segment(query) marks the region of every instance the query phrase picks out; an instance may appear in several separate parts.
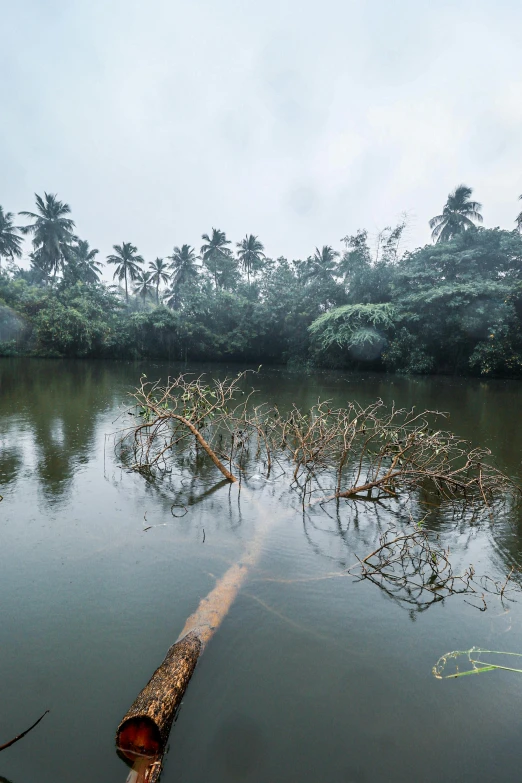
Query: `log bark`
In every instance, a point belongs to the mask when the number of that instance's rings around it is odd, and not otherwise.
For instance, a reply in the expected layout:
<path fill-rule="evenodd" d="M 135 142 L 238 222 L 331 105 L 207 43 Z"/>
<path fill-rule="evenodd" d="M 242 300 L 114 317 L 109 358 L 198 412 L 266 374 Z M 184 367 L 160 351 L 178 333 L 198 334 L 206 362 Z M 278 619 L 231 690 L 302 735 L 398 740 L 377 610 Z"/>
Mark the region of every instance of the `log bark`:
<path fill-rule="evenodd" d="M 169 650 L 166 657 L 131 706 L 117 729 L 116 742 L 119 753 L 127 762 L 134 764 L 127 783 L 157 783 L 161 774 L 164 754 L 172 724 L 200 655 L 228 612 L 248 573 L 250 567 L 259 556 L 260 544 L 259 538 L 243 561 L 230 567 L 217 583 L 213 590 L 201 600 L 197 609 L 187 620 L 178 640 Z"/>
<path fill-rule="evenodd" d="M 116 736 L 116 744 L 120 751 L 129 758 L 140 756 L 153 757 L 162 753 L 167 742 L 172 724 L 199 657 L 203 645 L 197 633 L 193 631 L 187 634 L 170 648 L 163 662 L 154 673 L 148 683 L 135 700 L 119 725 Z"/>
<path fill-rule="evenodd" d="M 200 602 L 195 612 L 188 617 L 177 641 L 169 650 L 166 657 L 131 706 L 117 729 L 116 744 L 120 755 L 129 763 L 133 763 L 133 769 L 128 778 L 128 783 L 156 783 L 161 775 L 163 758 L 172 724 L 200 655 L 226 616 L 251 569 L 257 562 L 261 554 L 265 537 L 275 519 L 271 519 L 267 525 L 260 529 L 241 560 L 229 567 L 210 592 Z"/>

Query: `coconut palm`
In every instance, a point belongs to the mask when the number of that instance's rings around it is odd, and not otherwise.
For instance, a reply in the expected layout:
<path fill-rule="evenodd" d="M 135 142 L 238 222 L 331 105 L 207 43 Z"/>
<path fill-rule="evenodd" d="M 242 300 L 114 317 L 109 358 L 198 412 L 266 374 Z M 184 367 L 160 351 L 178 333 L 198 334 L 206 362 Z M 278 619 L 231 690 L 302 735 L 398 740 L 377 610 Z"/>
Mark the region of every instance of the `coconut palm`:
<path fill-rule="evenodd" d="M 330 246 L 326 245 L 320 250 L 316 247 L 313 257 L 309 257 L 305 263 L 304 268 L 303 281 L 313 283 L 316 290 L 316 294 L 323 302 L 324 309 L 327 310 L 329 303 L 332 299 L 336 285 L 334 276 L 339 273 L 338 266 L 336 259 L 340 254 Z"/>
<path fill-rule="evenodd" d="M 520 212 L 516 219 L 516 221 L 517 227 L 520 232 L 522 232 L 522 212 Z M 518 200 L 522 200 L 522 195 L 520 195 Z"/>
<path fill-rule="evenodd" d="M 190 281 L 195 281 L 198 275 L 196 250 L 187 244 L 185 244 L 180 247 L 174 247 L 173 254 L 169 258 L 171 261 L 170 267 L 172 270 L 172 281 L 169 293 L 168 304 L 176 309 L 180 306 L 180 295 L 179 293 L 181 286 Z"/>
<path fill-rule="evenodd" d="M 239 261 L 247 275 L 248 282 L 250 285 L 250 274 L 254 273 L 260 269 L 262 265 L 262 261 L 265 257 L 263 244 L 259 241 L 257 237 L 251 234 L 246 236 L 241 242 L 235 243 L 238 250 L 238 257 Z"/>
<path fill-rule="evenodd" d="M 167 284 L 170 279 L 170 276 L 167 271 L 169 265 L 161 258 L 157 258 L 148 264 L 151 271 L 151 281 L 156 287 L 156 301 L 159 306 L 159 288 L 161 283 Z"/>
<path fill-rule="evenodd" d="M 332 246 L 323 246 L 321 250 L 316 247 L 314 255 L 308 262 L 308 267 L 307 278 L 323 282 L 330 282 L 337 270 L 337 263 L 335 259 L 339 256 L 338 252 L 333 250 Z"/>
<path fill-rule="evenodd" d="M 185 243 L 181 248 L 176 246 L 173 251 L 173 255 L 168 257 L 171 261 L 170 267 L 173 272 L 173 280 L 177 285 L 181 285 L 191 279 L 195 279 L 198 274 L 196 263 L 197 259 L 195 249 Z"/>
<path fill-rule="evenodd" d="M 37 212 L 22 211 L 19 214 L 32 219 L 33 223 L 21 228 L 23 234 L 33 234 L 33 254 L 41 268 L 54 275 L 63 267 L 67 250 L 75 238 L 73 231 L 75 224 L 73 220 L 67 217 L 71 211 L 69 205 L 58 200 L 57 195 L 44 192 L 44 198 L 35 193 Z"/>
<path fill-rule="evenodd" d="M 135 279 L 137 281 L 134 287 L 134 293 L 137 295 L 142 297 L 144 305 L 147 297 L 151 294 L 154 289 L 154 283 L 152 279 L 152 273 L 144 270 L 138 270 Z"/>
<path fill-rule="evenodd" d="M 432 241 L 441 242 L 447 241 L 469 229 L 474 227 L 474 221 L 482 223 L 484 219 L 480 213 L 483 205 L 478 202 L 470 200 L 473 189 L 462 183 L 449 195 L 441 215 L 436 216 L 429 221 L 429 225 L 432 230 Z"/>
<path fill-rule="evenodd" d="M 218 288 L 218 274 L 228 271 L 227 267 L 230 266 L 226 262 L 231 258 L 231 250 L 226 246 L 232 243 L 226 239 L 226 234 L 218 229 L 212 227 L 212 235 L 203 234 L 202 238 L 205 242 L 200 251 L 203 261 L 213 276 L 216 289 Z"/>
<path fill-rule="evenodd" d="M 96 256 L 99 252 L 98 249 L 90 248 L 88 241 L 78 239 L 76 244 L 66 251 L 66 255 L 68 259 L 68 266 L 74 267 L 74 276 L 83 282 L 93 284 L 98 282 L 103 264 L 96 260 Z"/>
<path fill-rule="evenodd" d="M 13 259 L 22 255 L 22 239 L 18 233 L 19 228 L 13 225 L 13 221 L 14 217 L 13 213 L 8 212 L 4 212 L 3 207 L 0 205 L 0 268 L 2 257 Z"/>
<path fill-rule="evenodd" d="M 125 295 L 128 304 L 128 276 L 132 281 L 136 280 L 140 271 L 140 265 L 144 263 L 143 257 L 137 253 L 137 247 L 128 242 L 124 242 L 120 245 L 112 245 L 116 253 L 107 256 L 107 262 L 111 264 L 117 264 L 113 279 L 117 277 L 120 282 L 125 280 Z"/>

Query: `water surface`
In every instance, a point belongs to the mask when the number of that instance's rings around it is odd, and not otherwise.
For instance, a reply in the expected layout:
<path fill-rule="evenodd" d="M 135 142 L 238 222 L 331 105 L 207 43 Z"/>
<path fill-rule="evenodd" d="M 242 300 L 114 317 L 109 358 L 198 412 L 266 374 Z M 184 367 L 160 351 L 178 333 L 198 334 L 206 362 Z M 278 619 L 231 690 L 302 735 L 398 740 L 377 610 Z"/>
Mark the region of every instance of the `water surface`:
<path fill-rule="evenodd" d="M 122 426 L 121 405 L 143 371 L 152 379 L 179 371 L 174 365 L 1 359 L 0 364 L 0 550 L 0 658 L 1 684 L 0 744 L 29 726 L 46 708 L 52 711 L 30 735 L 0 755 L 0 778 L 16 783 L 125 781 L 126 769 L 114 751 L 115 727 L 201 599 L 243 551 L 260 527 L 270 523 L 260 562 L 199 663 L 173 731 L 163 779 L 166 783 L 232 783 L 238 781 L 295 783 L 446 780 L 484 782 L 518 780 L 522 756 L 521 729 L 522 675 L 498 673 L 441 682 L 431 676 L 432 665 L 443 652 L 477 646 L 522 652 L 522 604 L 510 603 L 507 610 L 494 600 L 483 613 L 456 596 L 424 610 L 393 600 L 374 585 L 339 576 L 354 560 L 354 551 L 370 551 L 377 523 L 372 511 L 351 502 L 340 507 L 339 515 L 318 512 L 305 520 L 274 484 L 258 487 L 255 504 L 240 500 L 213 466 L 203 461 L 196 477 L 179 476 L 187 513 L 172 516 L 172 489 L 120 469 L 108 435 Z M 443 378 L 416 379 L 362 374 L 322 373 L 306 375 L 267 367 L 255 381 L 261 398 L 280 405 L 311 406 L 320 395 L 339 405 L 352 398 L 365 405 L 380 396 L 386 402 L 449 411 L 451 428 L 496 452 L 499 466 L 511 474 L 521 473 L 520 383 Z M 445 527 L 457 560 L 499 577 L 520 560 L 519 519 L 513 517 L 472 529 Z M 201 369 L 223 375 L 228 369 L 222 366 Z"/>

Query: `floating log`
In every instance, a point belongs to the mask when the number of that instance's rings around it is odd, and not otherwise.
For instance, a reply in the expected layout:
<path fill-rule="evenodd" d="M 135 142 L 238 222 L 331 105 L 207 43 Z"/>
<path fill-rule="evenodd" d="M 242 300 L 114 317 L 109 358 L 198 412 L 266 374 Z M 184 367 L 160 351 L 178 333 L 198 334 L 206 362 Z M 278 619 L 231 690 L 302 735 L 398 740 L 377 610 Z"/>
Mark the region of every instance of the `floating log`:
<path fill-rule="evenodd" d="M 193 632 L 188 634 L 170 648 L 163 662 L 154 673 L 148 683 L 138 696 L 122 720 L 117 731 L 116 742 L 120 751 L 129 757 L 140 756 L 156 757 L 166 745 L 173 720 L 178 709 L 201 652 L 202 644 L 197 634 Z"/>
<path fill-rule="evenodd" d="M 170 648 L 164 660 L 135 700 L 119 725 L 116 736 L 116 745 L 121 756 L 134 766 L 127 783 L 156 783 L 160 777 L 163 759 L 171 727 L 200 655 L 228 612 L 246 578 L 250 568 L 258 560 L 267 527 L 252 542 L 249 553 L 239 562 L 232 565 L 218 581 L 213 590 L 201 600 L 197 609 L 187 620 L 176 643 Z"/>

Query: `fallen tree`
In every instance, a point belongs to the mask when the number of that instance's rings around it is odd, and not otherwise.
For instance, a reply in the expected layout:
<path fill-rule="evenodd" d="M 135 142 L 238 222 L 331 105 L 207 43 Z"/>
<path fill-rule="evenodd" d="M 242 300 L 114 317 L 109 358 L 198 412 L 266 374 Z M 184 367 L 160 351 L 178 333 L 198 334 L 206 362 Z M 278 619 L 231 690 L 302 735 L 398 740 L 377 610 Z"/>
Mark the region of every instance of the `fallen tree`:
<path fill-rule="evenodd" d="M 164 660 L 135 700 L 121 721 L 116 734 L 116 745 L 121 755 L 134 766 L 128 779 L 129 783 L 156 783 L 160 777 L 165 750 L 171 728 L 191 677 L 201 654 L 229 611 L 251 568 L 257 562 L 267 528 L 259 532 L 241 561 L 232 565 L 218 581 L 213 590 L 201 600 L 195 612 L 188 617 L 176 643 L 170 648 Z"/>
<path fill-rule="evenodd" d="M 148 476 L 157 474 L 171 476 L 205 453 L 229 483 L 241 487 L 243 478 L 253 473 L 262 473 L 268 480 L 277 467 L 280 481 L 287 477 L 289 491 L 297 493 L 303 513 L 331 502 L 383 504 L 409 499 L 419 504 L 445 505 L 474 519 L 484 511 L 490 514 L 518 490 L 513 481 L 494 466 L 489 450 L 475 448 L 452 432 L 438 428 L 443 413 L 389 408 L 380 400 L 364 408 L 354 401 L 336 409 L 327 401 L 319 401 L 306 412 L 294 406 L 284 414 L 276 406 L 255 405 L 254 392 L 245 390 L 247 372 L 233 378 L 206 384 L 203 378 L 183 374 L 163 384 L 150 382 L 144 377 L 133 395 L 135 424 L 120 433 L 118 444 L 125 465 Z M 119 750 L 134 766 L 128 781 L 157 782 L 170 729 L 200 654 L 227 613 L 253 565 L 257 562 L 264 530 L 252 544 L 248 555 L 229 569 L 187 621 L 177 641 L 120 723 L 116 739 Z M 447 595 L 478 593 L 473 567 L 458 576 L 453 572 L 448 552 L 422 524 L 411 520 L 408 529 L 392 526 L 380 536 L 378 547 L 355 564 L 360 578 L 369 579 L 396 598 L 400 590 L 404 600 L 423 608 Z M 506 588 L 493 583 L 489 590 L 503 596 Z M 247 502 L 257 502 L 249 493 Z"/>
<path fill-rule="evenodd" d="M 248 373 L 244 372 L 233 378 L 206 384 L 202 378 L 183 374 L 165 384 L 149 382 L 143 375 L 139 388 L 132 394 L 134 405 L 130 413 L 140 421 L 122 432 L 118 443 L 122 457 L 131 468 L 146 474 L 169 472 L 190 449 L 203 450 L 230 483 L 237 482 L 245 472 L 262 472 L 268 479 L 276 464 L 289 479 L 290 487 L 299 493 L 303 504 L 345 499 L 380 500 L 419 491 L 432 492 L 447 501 L 483 508 L 514 490 L 513 481 L 495 467 L 489 449 L 474 448 L 465 440 L 439 426 L 446 415 L 437 411 L 389 408 L 380 399 L 364 408 L 356 402 L 348 402 L 346 407 L 334 408 L 329 401 L 319 401 L 305 412 L 294 406 L 283 415 L 276 406 L 254 405 L 254 391 L 243 392 Z M 331 491 L 323 490 L 326 483 Z"/>

